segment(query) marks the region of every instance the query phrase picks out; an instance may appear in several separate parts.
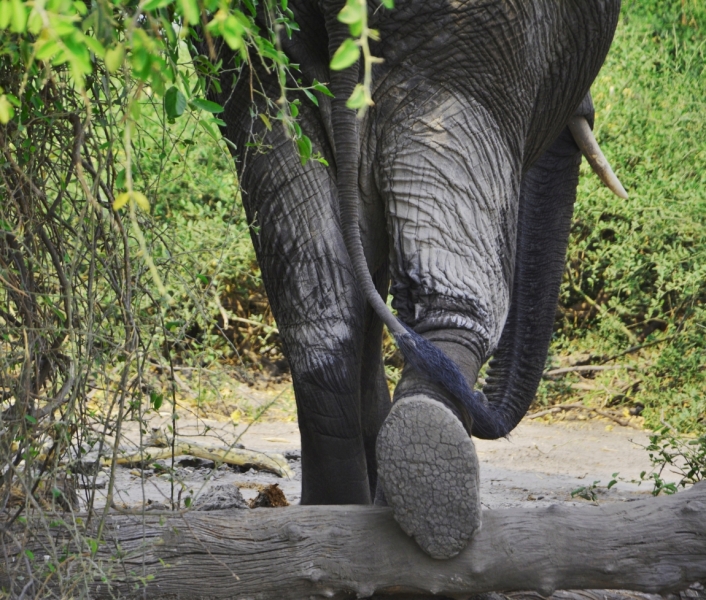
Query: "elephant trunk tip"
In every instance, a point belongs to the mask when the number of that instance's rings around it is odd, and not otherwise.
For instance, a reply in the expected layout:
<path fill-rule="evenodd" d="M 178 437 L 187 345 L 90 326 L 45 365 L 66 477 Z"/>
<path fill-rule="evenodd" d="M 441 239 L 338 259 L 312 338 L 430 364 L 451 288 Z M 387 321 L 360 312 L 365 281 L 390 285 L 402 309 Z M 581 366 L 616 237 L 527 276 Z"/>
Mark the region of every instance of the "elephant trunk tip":
<path fill-rule="evenodd" d="M 484 439 L 497 439 L 507 436 L 513 428 L 502 411 L 495 411 L 482 392 L 472 390 L 459 368 L 444 352 L 402 322 L 398 320 L 405 333 L 392 332 L 402 353 L 411 366 L 427 377 L 431 381 L 444 388 L 456 398 L 471 418 L 473 434 Z"/>

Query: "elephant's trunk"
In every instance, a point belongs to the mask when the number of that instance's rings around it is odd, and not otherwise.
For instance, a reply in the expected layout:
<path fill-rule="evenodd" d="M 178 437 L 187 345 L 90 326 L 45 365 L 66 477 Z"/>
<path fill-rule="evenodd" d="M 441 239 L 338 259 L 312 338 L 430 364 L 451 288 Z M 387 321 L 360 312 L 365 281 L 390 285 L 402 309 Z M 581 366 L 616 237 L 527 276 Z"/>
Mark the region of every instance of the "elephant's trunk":
<path fill-rule="evenodd" d="M 484 392 L 494 412 L 504 414 L 503 420 L 509 431 L 517 425 L 529 408 L 541 379 L 551 338 L 570 229 L 581 154 L 566 128 L 553 145 L 527 173 L 522 182 L 517 241 L 516 261 L 511 306 L 498 347 L 490 363 Z M 473 433 L 479 437 L 486 437 L 483 430 L 473 426 Z"/>

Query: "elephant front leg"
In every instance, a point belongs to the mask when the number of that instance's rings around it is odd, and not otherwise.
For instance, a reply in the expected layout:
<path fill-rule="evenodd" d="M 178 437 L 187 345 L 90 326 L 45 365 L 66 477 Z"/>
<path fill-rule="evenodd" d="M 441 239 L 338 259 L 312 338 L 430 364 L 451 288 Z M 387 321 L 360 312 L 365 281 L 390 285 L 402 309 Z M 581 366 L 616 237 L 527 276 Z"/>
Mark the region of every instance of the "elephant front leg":
<path fill-rule="evenodd" d="M 509 306 L 515 247 L 517 200 L 519 193 L 519 166 L 489 115 L 477 106 L 462 105 L 455 97 L 436 98 L 425 106 L 425 114 L 406 116 L 405 122 L 386 131 L 389 142 L 381 159 L 377 180 L 388 209 L 388 228 L 393 241 L 391 264 L 393 305 L 404 322 L 444 352 L 458 367 L 472 390 L 481 365 L 498 343 Z M 433 558 L 449 558 L 459 553 L 480 526 L 479 466 L 470 432 L 474 423 L 457 397 L 407 365 L 395 393 L 395 403 L 378 436 L 378 473 L 386 499 L 400 525 Z"/>

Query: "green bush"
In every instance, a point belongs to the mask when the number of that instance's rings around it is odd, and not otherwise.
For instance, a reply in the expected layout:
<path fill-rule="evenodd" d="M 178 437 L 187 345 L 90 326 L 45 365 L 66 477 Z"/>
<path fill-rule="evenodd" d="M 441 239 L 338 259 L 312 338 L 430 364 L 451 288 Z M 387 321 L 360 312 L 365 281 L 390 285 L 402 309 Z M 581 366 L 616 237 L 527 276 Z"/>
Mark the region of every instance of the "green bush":
<path fill-rule="evenodd" d="M 627 201 L 614 197 L 583 164 L 565 279 L 561 290 L 561 313 L 552 350 L 554 360 L 563 355 L 577 356 L 584 364 L 601 364 L 613 356 L 637 370 L 636 384 L 619 398 L 615 394 L 597 393 L 595 402 L 643 406 L 647 424 L 656 428 L 664 417 L 684 431 L 703 430 L 706 411 L 706 338 L 704 301 L 706 297 L 706 4 L 696 0 L 625 1 L 614 44 L 592 90 L 596 111 L 596 137 L 631 196 Z M 565 399 L 566 391 L 554 392 L 545 384 L 540 397 L 545 402 Z"/>

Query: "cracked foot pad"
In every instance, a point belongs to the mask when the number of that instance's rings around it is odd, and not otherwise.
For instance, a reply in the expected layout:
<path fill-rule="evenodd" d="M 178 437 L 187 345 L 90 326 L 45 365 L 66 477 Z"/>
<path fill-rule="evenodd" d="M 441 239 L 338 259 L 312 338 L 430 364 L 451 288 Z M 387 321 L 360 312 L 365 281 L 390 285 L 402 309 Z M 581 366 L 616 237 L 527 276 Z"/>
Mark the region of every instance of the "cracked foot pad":
<path fill-rule="evenodd" d="M 377 446 L 378 476 L 388 504 L 392 507 L 395 519 L 405 532 L 414 539 L 424 552 L 436 559 L 449 559 L 462 551 L 481 524 L 481 513 L 479 491 L 479 467 L 474 445 L 459 420 L 441 403 L 421 395 L 401 399 L 394 404 L 378 435 Z"/>

